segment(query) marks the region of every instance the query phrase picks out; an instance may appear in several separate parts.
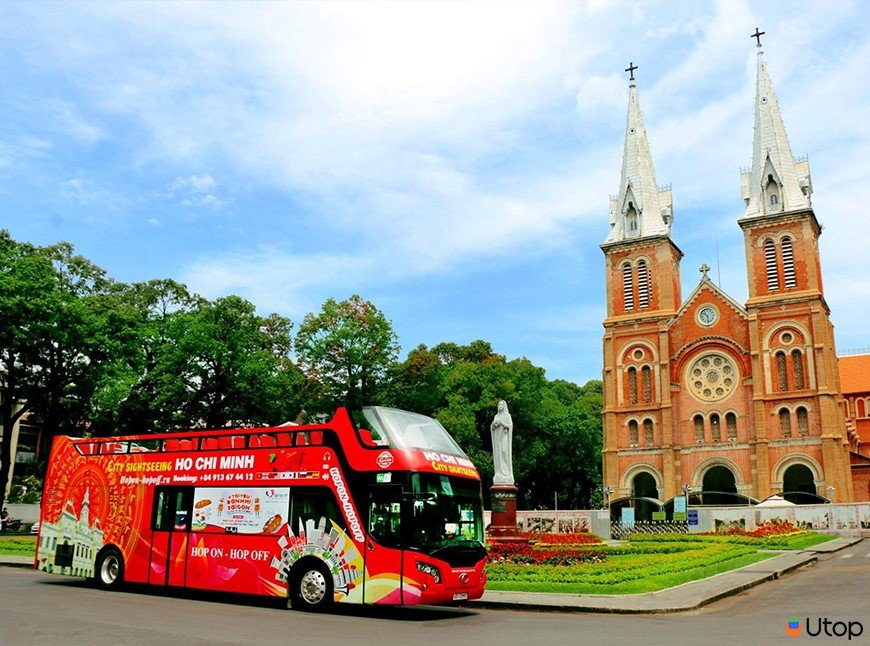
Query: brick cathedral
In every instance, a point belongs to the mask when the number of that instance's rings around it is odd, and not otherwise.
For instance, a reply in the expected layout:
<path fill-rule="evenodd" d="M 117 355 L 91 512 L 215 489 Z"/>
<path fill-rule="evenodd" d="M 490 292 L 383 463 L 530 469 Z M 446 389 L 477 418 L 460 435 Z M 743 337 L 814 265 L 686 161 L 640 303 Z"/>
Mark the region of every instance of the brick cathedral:
<path fill-rule="evenodd" d="M 605 255 L 607 312 L 603 325 L 604 439 L 603 454 L 604 484 L 612 489 L 612 497 L 637 496 L 668 500 L 690 485 L 694 490 L 728 492 L 761 500 L 778 492 L 805 492 L 838 502 L 853 500 L 849 448 L 833 330 L 823 289 L 818 241 L 821 230 L 811 205 L 812 186 L 808 161 L 793 157 L 759 39 L 752 165 L 741 177 L 743 212 L 735 219 L 743 231 L 749 296 L 741 305 L 713 283 L 702 265 L 700 282 L 684 300 L 681 293 L 680 264 L 683 255 L 671 235 L 674 217 L 671 190 L 658 187 L 632 72 L 620 187 L 610 206 L 610 231 L 601 247 Z"/>

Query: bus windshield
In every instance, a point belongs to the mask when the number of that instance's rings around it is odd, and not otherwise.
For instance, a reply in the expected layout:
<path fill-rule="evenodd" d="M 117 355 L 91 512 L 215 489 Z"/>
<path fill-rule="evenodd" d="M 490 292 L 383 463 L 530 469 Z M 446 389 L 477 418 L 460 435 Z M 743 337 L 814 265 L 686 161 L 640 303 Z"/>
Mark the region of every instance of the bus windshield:
<path fill-rule="evenodd" d="M 479 481 L 437 474 L 409 473 L 404 487 L 396 485 L 375 485 L 372 491 L 369 521 L 369 530 L 374 539 L 388 547 L 399 547 L 421 552 L 446 561 L 456 568 L 479 561 L 484 555 L 483 516 Z"/>
<path fill-rule="evenodd" d="M 386 440 L 388 445 L 395 448 L 410 448 L 443 452 L 465 457 L 467 456 L 439 422 L 433 418 L 393 408 L 375 406 L 363 408 L 363 414 L 370 425 L 374 434 L 379 435 L 382 441 Z"/>
<path fill-rule="evenodd" d="M 447 546 L 471 541 L 483 543 L 483 520 L 481 516 L 480 491 L 480 482 L 436 474 L 412 473 L 410 477 L 411 489 L 409 547 L 416 548 L 428 553 Z"/>

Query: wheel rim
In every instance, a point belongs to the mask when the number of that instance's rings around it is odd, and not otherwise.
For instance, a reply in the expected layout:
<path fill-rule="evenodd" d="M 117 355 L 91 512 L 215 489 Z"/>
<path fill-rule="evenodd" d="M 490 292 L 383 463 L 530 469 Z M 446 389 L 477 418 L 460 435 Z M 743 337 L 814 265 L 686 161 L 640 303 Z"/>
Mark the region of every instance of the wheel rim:
<path fill-rule="evenodd" d="M 119 572 L 119 561 L 114 555 L 109 555 L 103 561 L 100 571 L 101 578 L 104 584 L 110 585 L 117 580 Z"/>
<path fill-rule="evenodd" d="M 300 582 L 300 593 L 302 598 L 307 604 L 314 605 L 318 604 L 324 599 L 326 592 L 326 580 L 322 573 L 316 570 L 309 570 L 303 576 Z"/>

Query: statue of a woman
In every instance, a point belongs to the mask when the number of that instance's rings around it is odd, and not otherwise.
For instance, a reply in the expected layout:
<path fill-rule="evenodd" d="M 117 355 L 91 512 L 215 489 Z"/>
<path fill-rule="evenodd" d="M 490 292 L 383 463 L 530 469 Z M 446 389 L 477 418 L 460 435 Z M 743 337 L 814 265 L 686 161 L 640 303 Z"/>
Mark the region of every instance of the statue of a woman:
<path fill-rule="evenodd" d="M 498 411 L 491 425 L 494 468 L 494 484 L 514 485 L 512 462 L 512 436 L 513 424 L 505 400 L 500 400 L 498 404 Z"/>

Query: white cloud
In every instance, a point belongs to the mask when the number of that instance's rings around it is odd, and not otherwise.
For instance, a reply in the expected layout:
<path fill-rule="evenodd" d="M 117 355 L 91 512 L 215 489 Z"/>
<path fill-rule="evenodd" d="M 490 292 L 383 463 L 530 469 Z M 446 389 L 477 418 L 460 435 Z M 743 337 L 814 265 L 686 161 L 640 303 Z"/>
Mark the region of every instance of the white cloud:
<path fill-rule="evenodd" d="M 626 101 L 626 87 L 625 80 L 617 73 L 606 76 L 589 76 L 582 81 L 582 86 L 577 94 L 576 107 L 582 115 L 603 113 L 602 115 L 612 116 L 613 111 L 625 109 Z"/>
<path fill-rule="evenodd" d="M 788 13 L 779 6 L 726 1 L 718 4 L 594 2 L 584 5 L 572 3 L 180 3 L 100 5 L 77 5 L 78 21 L 71 27 L 70 16 L 43 16 L 46 34 L 74 34 L 33 48 L 40 61 L 52 61 L 91 100 L 86 113 L 75 100 L 54 106 L 83 141 L 105 138 L 111 117 L 144 129 L 129 166 L 168 168 L 175 180 L 156 189 L 185 206 L 211 210 L 242 207 L 229 185 L 276 192 L 287 199 L 289 221 L 301 203 L 314 234 L 301 241 L 301 226 L 277 226 L 270 247 L 251 252 L 243 247 L 264 242 L 241 235 L 237 247 L 192 258 L 184 279 L 208 296 L 236 291 L 269 309 L 306 309 L 315 290 L 370 285 L 431 272 L 455 272 L 472 263 L 507 262 L 518 253 L 530 257 L 578 241 L 594 249 L 606 233 L 607 195 L 617 188 L 627 92 L 624 68 L 630 59 L 641 66 L 638 87 L 660 183 L 674 182 L 677 244 L 689 243 L 687 258 L 703 257 L 712 246 L 711 232 L 734 231 L 741 208 L 738 167 L 750 160 L 755 55 L 749 35 L 756 25 L 775 25 L 765 37 L 768 59 L 795 151 L 810 151 L 817 191 L 832 191 L 833 176 L 867 177 L 867 87 L 831 52 L 832 33 L 862 13 L 857 8 L 801 3 Z M 857 237 L 832 225 L 822 240 L 853 255 Z M 864 61 L 870 53 L 865 29 L 857 29 L 858 44 L 840 56 Z M 365 251 L 365 256 L 332 246 L 337 232 Z M 824 257 L 826 275 L 840 276 L 839 262 Z M 818 196 L 819 219 L 841 216 L 828 208 Z M 13 158 L 0 147 L 0 170 Z M 694 266 L 683 278 L 695 283 Z"/>
<path fill-rule="evenodd" d="M 178 177 L 168 186 L 169 196 L 178 198 L 182 205 L 190 207 L 209 207 L 217 210 L 223 207 L 225 202 L 215 196 L 217 189 L 217 182 L 209 175 L 192 175 L 188 177 Z"/>
<path fill-rule="evenodd" d="M 89 205 L 100 202 L 106 202 L 110 197 L 109 193 L 99 188 L 89 179 L 82 177 L 76 177 L 60 184 L 59 189 L 62 196 L 83 205 Z"/>
<path fill-rule="evenodd" d="M 48 114 L 47 121 L 56 132 L 61 133 L 88 144 L 93 144 L 107 137 L 106 133 L 103 128 L 88 121 L 81 115 L 78 107 L 72 102 L 56 98 L 52 98 L 45 101 L 44 108 Z"/>

